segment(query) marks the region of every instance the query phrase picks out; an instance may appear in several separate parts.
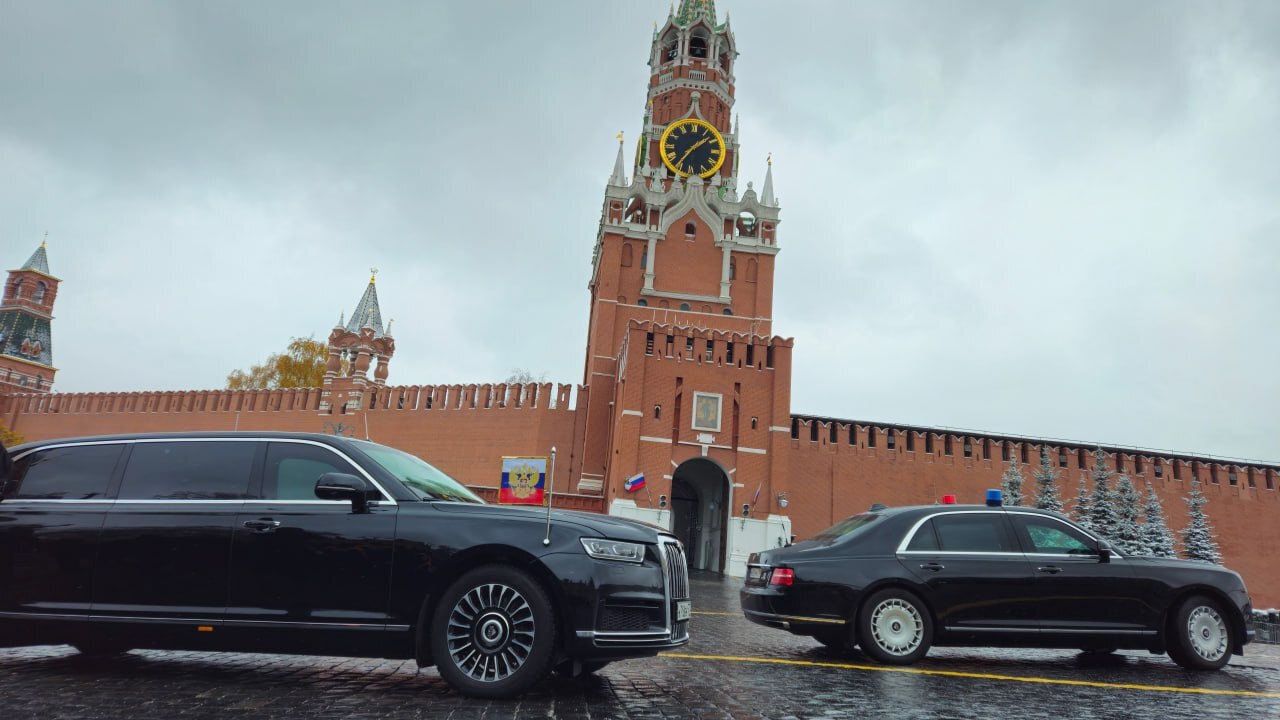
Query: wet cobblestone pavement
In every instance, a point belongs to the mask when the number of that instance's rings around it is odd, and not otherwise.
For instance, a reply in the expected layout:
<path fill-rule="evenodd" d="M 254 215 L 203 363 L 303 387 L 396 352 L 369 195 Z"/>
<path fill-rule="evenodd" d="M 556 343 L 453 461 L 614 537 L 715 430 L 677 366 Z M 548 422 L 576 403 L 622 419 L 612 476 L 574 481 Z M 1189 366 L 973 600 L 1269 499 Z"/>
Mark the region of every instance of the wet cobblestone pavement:
<path fill-rule="evenodd" d="M 691 644 L 676 654 L 611 664 L 594 677 L 552 680 L 517 701 L 476 701 L 453 693 L 432 669 L 419 671 L 412 662 L 272 655 L 137 651 L 110 661 L 87 659 L 68 647 L 0 649 L 0 719 L 35 718 L 427 718 L 840 718 L 863 717 L 926 718 L 1056 717 L 1071 718 L 1280 718 L 1280 655 L 1274 647 L 1254 646 L 1219 673 L 1190 673 L 1163 657 L 1134 652 L 1092 661 L 1070 651 L 935 649 L 924 662 L 905 671 L 877 666 L 857 652 L 838 656 L 808 639 L 751 624 L 742 618 L 737 606 L 737 581 L 702 576 L 694 580 L 695 611 Z"/>

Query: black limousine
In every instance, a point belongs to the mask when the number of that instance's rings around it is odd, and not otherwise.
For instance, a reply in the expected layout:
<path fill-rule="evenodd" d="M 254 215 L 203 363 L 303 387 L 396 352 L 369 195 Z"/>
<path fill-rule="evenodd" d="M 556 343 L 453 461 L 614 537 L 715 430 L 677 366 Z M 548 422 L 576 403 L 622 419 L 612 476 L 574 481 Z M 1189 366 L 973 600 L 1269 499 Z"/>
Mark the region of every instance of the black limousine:
<path fill-rule="evenodd" d="M 688 643 L 689 586 L 683 550 L 676 538 L 654 527 L 596 514 L 554 511 L 548 526 L 545 510 L 488 505 L 454 479 L 413 455 L 374 443 L 327 435 L 275 433 L 206 433 L 98 437 L 30 443 L 11 449 L 12 468 L 0 487 L 0 646 L 67 643 L 88 654 L 116 654 L 135 648 L 195 649 L 403 658 L 436 668 L 455 689 L 472 696 L 505 697 L 523 692 L 554 670 L 573 675 L 594 670 L 615 659 L 647 656 Z"/>
<path fill-rule="evenodd" d="M 947 505 L 883 508 L 852 516 L 805 542 L 752 555 L 739 601 L 747 619 L 811 637 L 836 650 L 859 647 L 872 659 L 889 664 L 910 664 L 925 656 L 931 645 L 1075 648 L 1091 652 L 1138 648 L 1168 655 L 1179 664 L 1190 669 L 1219 669 L 1253 639 L 1250 600 L 1239 574 L 1211 564 L 1179 560 L 1124 556 L 1058 513 L 1000 505 L 994 507 Z"/>

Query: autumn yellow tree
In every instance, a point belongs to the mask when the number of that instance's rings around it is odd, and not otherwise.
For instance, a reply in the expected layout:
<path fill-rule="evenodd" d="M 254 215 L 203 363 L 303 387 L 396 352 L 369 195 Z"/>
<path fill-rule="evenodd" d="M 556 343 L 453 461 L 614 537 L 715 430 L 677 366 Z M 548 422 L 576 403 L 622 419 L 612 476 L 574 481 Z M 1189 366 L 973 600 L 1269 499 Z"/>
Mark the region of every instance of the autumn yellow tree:
<path fill-rule="evenodd" d="M 22 443 L 26 440 L 22 436 L 12 431 L 4 424 L 0 422 L 0 442 L 4 447 L 9 448 Z"/>
<path fill-rule="evenodd" d="M 284 353 L 273 354 L 263 363 L 251 366 L 248 370 L 234 370 L 227 377 L 227 389 L 264 389 L 306 387 L 318 387 L 322 385 L 328 354 L 328 347 L 326 343 L 309 338 L 292 338 Z"/>

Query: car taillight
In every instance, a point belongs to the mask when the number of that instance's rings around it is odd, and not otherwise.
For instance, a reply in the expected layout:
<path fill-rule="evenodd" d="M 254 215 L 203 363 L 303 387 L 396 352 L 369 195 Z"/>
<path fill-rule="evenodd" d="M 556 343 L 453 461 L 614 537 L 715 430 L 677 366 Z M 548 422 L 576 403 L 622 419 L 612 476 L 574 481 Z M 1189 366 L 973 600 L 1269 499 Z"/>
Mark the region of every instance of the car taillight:
<path fill-rule="evenodd" d="M 772 585 L 789 586 L 793 585 L 794 579 L 794 573 L 792 569 L 788 568 L 775 568 L 772 572 L 770 577 L 769 584 Z"/>

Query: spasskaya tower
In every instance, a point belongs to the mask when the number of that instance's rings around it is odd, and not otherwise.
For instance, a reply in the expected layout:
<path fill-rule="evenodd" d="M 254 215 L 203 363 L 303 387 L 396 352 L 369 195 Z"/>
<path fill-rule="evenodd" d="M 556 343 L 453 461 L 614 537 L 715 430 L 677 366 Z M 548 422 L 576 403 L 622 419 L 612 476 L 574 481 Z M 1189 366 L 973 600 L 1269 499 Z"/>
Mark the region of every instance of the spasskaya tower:
<path fill-rule="evenodd" d="M 766 164 L 762 190 L 740 182 L 740 137 L 734 113 L 737 46 L 728 18 L 719 23 L 713 0 L 683 0 L 653 34 L 642 124 L 631 164 L 621 143 L 608 183 L 593 258 L 582 420 L 585 426 L 571 472 L 577 493 L 603 493 L 610 513 L 649 520 L 670 528 L 687 543 L 693 566 L 722 572 L 745 561 L 745 549 L 789 534 L 790 521 L 775 513 L 786 505 L 786 454 L 778 443 L 789 442 L 791 341 L 771 336 L 774 263 L 778 250 L 779 204 L 774 196 L 771 164 Z M 646 478 L 643 492 L 627 492 L 623 481 L 640 473 Z"/>

